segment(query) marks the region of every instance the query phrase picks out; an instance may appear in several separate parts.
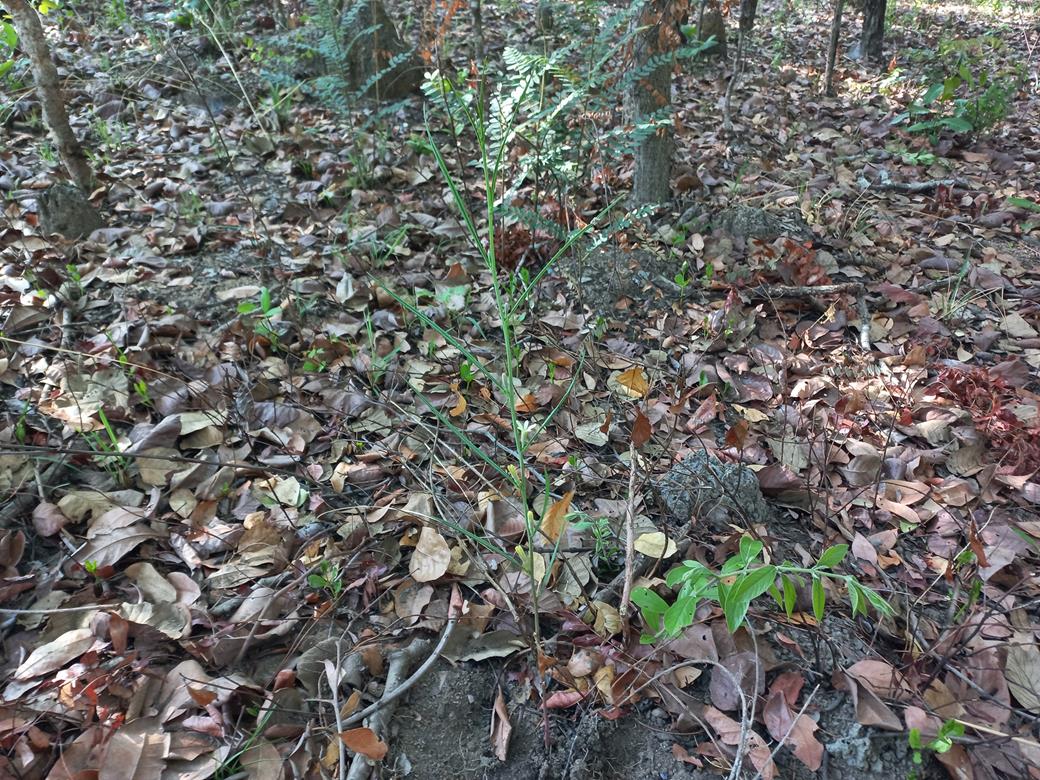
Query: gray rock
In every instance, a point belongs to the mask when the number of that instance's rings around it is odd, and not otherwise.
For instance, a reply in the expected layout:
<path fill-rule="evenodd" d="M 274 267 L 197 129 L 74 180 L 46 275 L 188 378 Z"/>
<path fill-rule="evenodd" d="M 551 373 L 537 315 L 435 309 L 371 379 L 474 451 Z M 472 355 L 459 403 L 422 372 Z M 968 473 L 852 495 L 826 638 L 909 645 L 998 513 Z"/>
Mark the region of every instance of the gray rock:
<path fill-rule="evenodd" d="M 737 239 L 756 239 L 764 241 L 772 241 L 784 234 L 802 240 L 812 237 L 811 232 L 800 219 L 782 217 L 762 209 L 743 205 L 739 205 L 723 210 L 715 223 Z"/>
<path fill-rule="evenodd" d="M 48 235 L 57 233 L 71 239 L 81 238 L 104 226 L 104 222 L 100 214 L 79 188 L 69 184 L 55 184 L 37 197 L 40 226 L 43 232 Z"/>
<path fill-rule="evenodd" d="M 744 465 L 724 463 L 702 450 L 690 454 L 672 467 L 656 486 L 658 497 L 668 513 L 670 523 L 685 524 L 692 520 L 723 524 L 730 522 L 754 523 L 764 521 L 769 515 L 769 508 L 764 499 L 755 473 Z"/>

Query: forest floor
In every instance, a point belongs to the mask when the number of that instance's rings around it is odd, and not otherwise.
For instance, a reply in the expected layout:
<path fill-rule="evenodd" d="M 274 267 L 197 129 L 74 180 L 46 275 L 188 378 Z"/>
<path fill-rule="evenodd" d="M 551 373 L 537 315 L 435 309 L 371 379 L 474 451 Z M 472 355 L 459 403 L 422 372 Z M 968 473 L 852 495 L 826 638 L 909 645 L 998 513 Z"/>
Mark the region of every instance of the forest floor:
<path fill-rule="evenodd" d="M 881 68 L 839 57 L 833 98 L 821 93 L 830 9 L 824 3 L 763 3 L 743 74 L 732 91 L 732 129 L 720 120 L 735 50 L 683 63 L 675 78 L 675 199 L 668 210 L 618 221 L 633 159 L 605 152 L 617 115 L 573 114 L 590 156 L 518 179 L 536 135 L 513 138 L 502 176 L 516 207 L 539 217 L 533 229 L 503 211 L 494 242 L 503 287 L 546 271 L 517 313 L 514 351 L 504 350 L 494 280 L 466 232 L 431 143 L 478 214 L 483 206 L 472 133 L 449 134 L 443 112 L 417 95 L 378 119 L 366 103 L 346 114 L 260 77 L 271 17 L 250 15 L 216 47 L 157 4 L 112 4 L 47 22 L 74 124 L 92 154 L 104 227 L 76 241 L 43 230 L 39 195 L 61 175 L 30 89 L 7 93 L 0 111 L 0 497 L 0 778 L 699 778 L 1040 778 L 1040 109 L 1040 16 L 1025 3 L 896 3 Z M 633 586 L 674 601 L 664 576 L 682 560 L 717 570 L 752 539 L 760 563 L 812 568 L 826 550 L 847 550 L 817 594 L 805 578 L 780 605 L 763 592 L 732 632 L 726 606 L 704 597 L 668 637 L 647 610 L 622 604 L 628 561 Z M 532 2 L 485 9 L 489 89 L 507 77 L 502 48 L 552 52 L 581 15 L 538 34 Z M 960 132 L 955 96 L 1011 83 L 983 101 L 1008 113 L 984 132 Z M 441 28 L 441 59 L 465 71 L 471 20 L 461 12 Z M 933 82 L 951 78 L 951 99 L 897 121 Z M 863 587 L 882 596 L 890 612 L 855 608 Z M 555 265 L 545 263 L 583 225 L 593 225 Z M 860 24 L 850 9 L 842 50 L 854 43 Z M 930 135 L 907 126 L 947 116 Z M 501 390 L 507 353 L 515 391 Z"/>

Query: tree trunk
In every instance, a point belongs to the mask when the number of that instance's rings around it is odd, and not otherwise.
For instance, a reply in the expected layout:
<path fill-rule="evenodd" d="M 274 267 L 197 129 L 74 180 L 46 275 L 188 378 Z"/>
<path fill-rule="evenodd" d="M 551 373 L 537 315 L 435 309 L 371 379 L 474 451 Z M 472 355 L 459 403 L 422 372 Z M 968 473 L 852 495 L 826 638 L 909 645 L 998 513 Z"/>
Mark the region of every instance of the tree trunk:
<path fill-rule="evenodd" d="M 864 0 L 864 19 L 861 37 L 860 46 L 863 55 L 866 59 L 876 62 L 882 61 L 883 53 L 884 31 L 887 0 Z"/>
<path fill-rule="evenodd" d="M 723 103 L 723 128 L 726 133 L 731 133 L 733 129 L 731 114 L 731 106 L 732 96 L 736 85 L 742 73 L 747 48 L 749 44 L 757 11 L 757 0 L 741 0 L 740 7 L 740 16 L 737 39 L 737 47 L 734 67 L 727 85 Z"/>
<path fill-rule="evenodd" d="M 833 79 L 840 33 L 844 4 L 844 0 L 835 0 L 835 5 L 828 51 L 827 62 L 825 76 L 825 94 L 832 97 L 834 93 L 833 86 Z"/>
<path fill-rule="evenodd" d="M 54 138 L 58 154 L 69 175 L 80 189 L 89 192 L 93 181 L 93 173 L 87 161 L 80 144 L 70 126 L 57 70 L 51 57 L 37 11 L 25 0 L 0 0 L 0 4 L 8 11 L 22 47 L 28 56 L 38 96 L 41 102 L 44 123 Z"/>
<path fill-rule="evenodd" d="M 742 35 L 746 36 L 752 31 L 757 12 L 757 8 L 758 0 L 741 0 L 740 7 L 740 16 L 739 29 Z"/>
<path fill-rule="evenodd" d="M 663 124 L 641 142 L 636 152 L 631 205 L 638 206 L 666 203 L 671 198 L 670 177 L 673 148 L 674 144 L 670 127 Z M 653 58 L 674 52 L 680 43 L 680 17 L 685 15 L 687 3 L 674 0 L 649 0 L 633 23 L 640 29 L 633 39 L 632 68 L 641 69 Z M 647 75 L 633 82 L 626 97 L 629 122 L 636 125 L 648 122 L 669 110 L 671 102 L 671 79 L 673 64 L 671 57 L 665 57 L 662 63 Z"/>

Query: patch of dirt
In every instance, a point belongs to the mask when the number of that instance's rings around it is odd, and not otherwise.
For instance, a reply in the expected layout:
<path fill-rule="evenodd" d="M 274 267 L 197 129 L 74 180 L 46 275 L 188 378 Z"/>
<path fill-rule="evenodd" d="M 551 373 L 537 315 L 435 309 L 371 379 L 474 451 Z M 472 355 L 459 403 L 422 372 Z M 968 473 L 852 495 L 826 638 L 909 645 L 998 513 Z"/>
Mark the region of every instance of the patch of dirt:
<path fill-rule="evenodd" d="M 923 756 L 923 765 L 915 765 L 906 734 L 885 732 L 862 726 L 857 722 L 851 701 L 847 695 L 836 691 L 820 693 L 814 702 L 819 704 L 819 729 L 815 734 L 824 746 L 824 763 L 820 772 L 811 772 L 785 748 L 777 756 L 779 776 L 787 780 L 818 780 L 821 776 L 849 780 L 902 780 L 915 776 L 920 780 L 939 780 L 948 776 L 930 756 Z"/>
<path fill-rule="evenodd" d="M 550 716 L 551 747 L 546 748 L 541 714 L 535 705 L 514 700 L 518 691 L 507 686 L 506 694 L 513 730 L 506 763 L 493 756 L 489 732 L 495 690 L 503 680 L 494 666 L 440 664 L 416 686 L 394 716 L 385 776 L 424 780 L 451 778 L 474 780 L 617 780 L 652 778 L 675 780 L 705 780 L 722 776 L 710 767 L 699 768 L 675 758 L 671 747 L 677 743 L 694 754 L 696 742 L 675 734 L 668 715 L 647 702 L 619 721 L 606 720 L 593 711 L 554 711 Z M 903 780 L 916 770 L 919 780 L 939 780 L 945 773 L 927 755 L 922 766 L 915 765 L 905 734 L 892 734 L 858 725 L 849 696 L 837 691 L 825 691 L 815 698 L 820 727 L 817 735 L 825 748 L 826 776 L 848 780 Z M 812 780 L 822 775 L 810 771 L 785 748 L 777 753 L 778 776 L 787 780 Z"/>
<path fill-rule="evenodd" d="M 551 747 L 546 748 L 541 712 L 530 703 L 514 701 L 508 688 L 506 694 L 513 730 L 506 763 L 493 756 L 489 732 L 494 695 L 501 680 L 492 666 L 441 664 L 425 676 L 395 713 L 393 731 L 388 740 L 392 751 L 387 760 L 388 776 L 422 780 L 442 780 L 446 778 L 507 780 L 610 780 L 614 778 L 668 778 L 672 780 L 699 780 L 719 777 L 674 758 L 671 745 L 677 741 L 662 710 L 655 710 L 644 719 L 637 714 L 612 723 L 591 711 L 554 711 L 550 716 Z"/>

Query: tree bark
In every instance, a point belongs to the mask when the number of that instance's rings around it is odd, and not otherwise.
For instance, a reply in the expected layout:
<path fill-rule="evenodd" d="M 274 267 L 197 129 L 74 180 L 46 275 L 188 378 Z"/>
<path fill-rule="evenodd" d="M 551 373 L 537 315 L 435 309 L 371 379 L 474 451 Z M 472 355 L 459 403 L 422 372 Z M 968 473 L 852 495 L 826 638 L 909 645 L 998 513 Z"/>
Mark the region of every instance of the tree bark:
<path fill-rule="evenodd" d="M 58 73 L 51 56 L 37 11 L 25 0 L 0 0 L 0 4 L 8 11 L 19 37 L 19 41 L 29 60 L 37 92 L 42 106 L 43 120 L 54 139 L 59 156 L 70 177 L 80 189 L 89 192 L 93 181 L 93 173 L 84 154 L 83 150 L 70 125 Z"/>
<path fill-rule="evenodd" d="M 834 93 L 833 86 L 833 80 L 843 12 L 844 0 L 835 0 L 835 4 L 828 50 L 827 62 L 825 76 L 825 94 L 832 97 Z"/>
<path fill-rule="evenodd" d="M 723 105 L 723 128 L 726 133 L 731 133 L 733 129 L 731 114 L 731 106 L 732 96 L 743 69 L 746 52 L 751 36 L 757 11 L 757 0 L 741 0 L 740 7 L 740 16 L 737 39 L 736 55 L 733 70 L 727 85 Z"/>
<path fill-rule="evenodd" d="M 883 56 L 884 30 L 887 5 L 887 0 L 864 0 L 864 19 L 861 37 L 860 47 L 864 57 L 868 60 L 879 62 Z"/>
<path fill-rule="evenodd" d="M 757 8 L 758 0 L 741 0 L 740 7 L 740 16 L 739 29 L 742 35 L 746 36 L 752 31 L 757 12 Z"/>
<path fill-rule="evenodd" d="M 680 44 L 679 30 L 681 18 L 685 16 L 688 4 L 679 0 L 648 0 L 639 16 L 633 22 L 639 29 L 633 40 L 632 67 L 642 69 L 654 58 L 673 53 Z M 670 179 L 673 148 L 674 144 L 670 127 L 660 126 L 640 143 L 636 153 L 631 203 L 634 207 L 667 202 L 671 198 Z M 632 124 L 644 124 L 669 109 L 671 102 L 671 78 L 674 60 L 666 56 L 661 64 L 649 73 L 633 82 L 626 97 L 629 120 Z"/>

